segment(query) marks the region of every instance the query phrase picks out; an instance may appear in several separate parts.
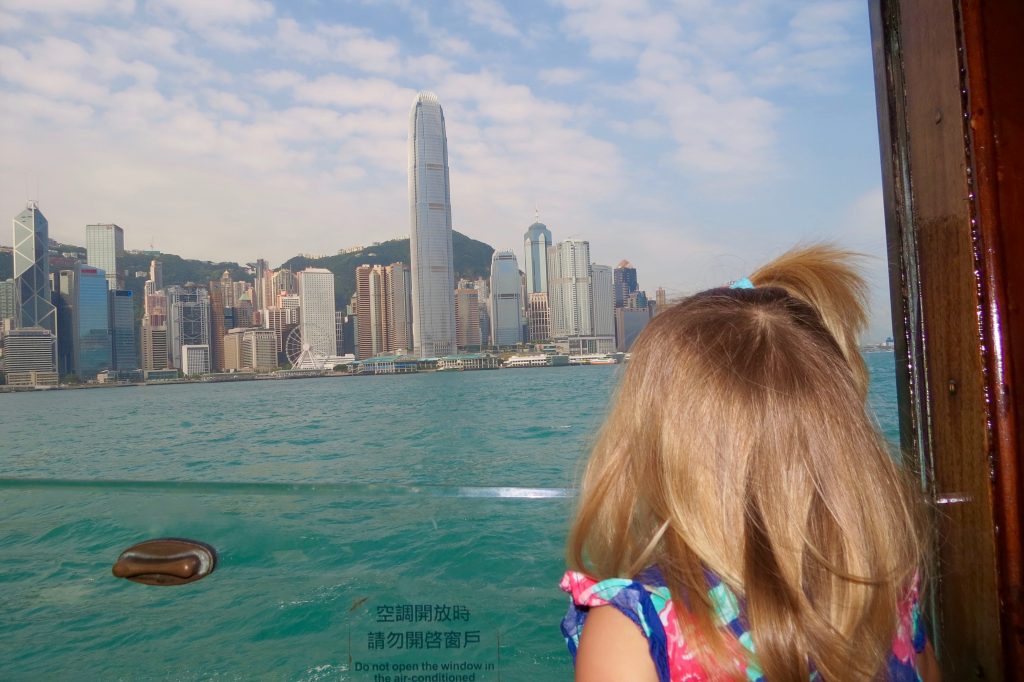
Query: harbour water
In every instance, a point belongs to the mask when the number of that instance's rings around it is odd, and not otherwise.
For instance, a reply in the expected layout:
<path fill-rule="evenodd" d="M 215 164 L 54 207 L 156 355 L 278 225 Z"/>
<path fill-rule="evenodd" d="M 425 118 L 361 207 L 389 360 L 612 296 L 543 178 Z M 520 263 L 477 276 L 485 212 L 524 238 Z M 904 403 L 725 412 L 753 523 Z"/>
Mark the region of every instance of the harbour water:
<path fill-rule="evenodd" d="M 563 569 L 562 548 L 580 462 L 606 409 L 621 367 L 557 368 L 226 384 L 203 384 L 0 395 L 0 525 L 0 658 L 4 679 L 183 679 L 378 680 L 385 682 L 570 679 L 570 665 L 557 627 L 566 605 L 557 583 Z M 154 588 L 112 578 L 109 567 L 123 549 L 146 538 L 188 536 L 218 548 L 218 569 L 203 581 L 180 587 Z M 892 353 L 867 354 L 872 377 L 871 403 L 888 438 L 898 435 Z"/>

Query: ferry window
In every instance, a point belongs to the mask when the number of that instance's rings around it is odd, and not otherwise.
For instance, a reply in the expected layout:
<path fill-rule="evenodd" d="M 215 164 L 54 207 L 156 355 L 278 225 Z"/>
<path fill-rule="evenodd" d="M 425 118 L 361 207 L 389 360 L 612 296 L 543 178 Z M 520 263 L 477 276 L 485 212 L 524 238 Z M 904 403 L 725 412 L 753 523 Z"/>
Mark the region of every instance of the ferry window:
<path fill-rule="evenodd" d="M 425 680 L 567 679 L 572 664 L 558 626 L 568 604 L 558 585 L 579 473 L 639 334 L 677 298 L 744 278 L 766 259 L 801 241 L 830 240 L 868 255 L 863 267 L 871 288 L 864 354 L 871 377 L 870 403 L 888 439 L 899 439 L 867 8 L 861 2 L 620 1 L 557 2 L 360 0 L 343 3 L 124 1 L 43 4 L 16 0 L 0 8 L 0 203 L 11 220 L 0 234 L 0 314 L 5 383 L 0 388 L 0 505 L 4 510 L 0 657 L 13 678 L 56 678 L 78 670 L 96 678 L 240 676 L 296 679 Z M 191 538 L 216 551 L 210 575 L 184 585 L 147 586 L 111 575 L 122 552 L 146 540 Z"/>

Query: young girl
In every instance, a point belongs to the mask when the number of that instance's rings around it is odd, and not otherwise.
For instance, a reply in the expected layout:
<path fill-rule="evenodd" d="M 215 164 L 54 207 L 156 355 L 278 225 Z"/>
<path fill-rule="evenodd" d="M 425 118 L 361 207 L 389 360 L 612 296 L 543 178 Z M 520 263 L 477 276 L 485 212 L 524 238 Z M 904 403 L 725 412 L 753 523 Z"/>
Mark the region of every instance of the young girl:
<path fill-rule="evenodd" d="M 852 266 L 855 255 L 824 245 L 792 250 L 731 287 L 706 290 L 660 312 L 638 338 L 611 413 L 597 439 L 582 482 L 579 507 L 567 546 L 569 570 L 561 583 L 573 600 L 562 627 L 575 661 L 577 681 L 816 680 L 920 680 L 918 657 L 927 646 L 918 615 L 918 585 L 926 534 L 918 492 L 908 474 L 893 460 L 866 407 L 867 371 L 858 349 L 858 335 L 865 324 L 865 283 Z"/>

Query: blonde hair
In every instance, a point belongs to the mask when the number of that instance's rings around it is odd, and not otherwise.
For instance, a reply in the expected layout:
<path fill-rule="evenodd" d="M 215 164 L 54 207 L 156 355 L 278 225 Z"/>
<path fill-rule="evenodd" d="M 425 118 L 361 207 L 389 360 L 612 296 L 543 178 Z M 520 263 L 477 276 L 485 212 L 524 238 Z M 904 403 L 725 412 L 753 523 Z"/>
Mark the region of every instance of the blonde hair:
<path fill-rule="evenodd" d="M 851 263 L 856 255 L 822 244 L 792 250 L 750 275 L 756 289 L 712 289 L 688 298 L 658 314 L 639 336 L 610 414 L 595 443 L 581 485 L 580 503 L 567 546 L 568 564 L 599 579 L 633 576 L 648 565 L 658 565 L 670 588 L 687 642 L 715 679 L 738 676 L 743 652 L 732 635 L 718 625 L 704 570 L 716 573 L 743 601 L 756 652 L 752 660 L 769 680 L 807 680 L 812 666 L 827 679 L 870 680 L 880 672 L 892 645 L 898 605 L 922 561 L 922 517 L 911 478 L 895 464 L 865 405 L 867 374 L 856 340 L 865 323 L 864 282 Z"/>

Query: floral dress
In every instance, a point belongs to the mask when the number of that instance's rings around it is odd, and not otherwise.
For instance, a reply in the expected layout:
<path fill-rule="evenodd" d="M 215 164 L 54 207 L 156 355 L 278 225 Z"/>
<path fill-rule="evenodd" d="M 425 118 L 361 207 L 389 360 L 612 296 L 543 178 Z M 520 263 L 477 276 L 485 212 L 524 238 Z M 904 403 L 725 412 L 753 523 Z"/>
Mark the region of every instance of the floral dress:
<path fill-rule="evenodd" d="M 579 572 L 567 571 L 561 582 L 561 588 L 570 595 L 570 608 L 562 622 L 561 629 L 574 660 L 585 620 L 591 607 L 610 605 L 631 619 L 645 635 L 660 682 L 704 682 L 708 677 L 683 639 L 675 612 L 675 607 L 660 571 L 652 566 L 634 579 L 607 579 L 599 582 Z M 887 666 L 889 680 L 893 682 L 920 682 L 915 655 L 925 650 L 926 637 L 920 620 L 917 579 L 900 607 L 898 624 Z M 734 634 L 743 648 L 753 654 L 754 644 L 745 626 L 741 604 L 731 590 L 712 573 L 706 572 L 711 602 L 715 607 L 719 621 Z M 744 664 L 745 677 L 752 682 L 764 682 L 763 673 L 753 664 L 748 662 Z M 810 680 L 820 680 L 819 674 L 814 670 Z"/>

